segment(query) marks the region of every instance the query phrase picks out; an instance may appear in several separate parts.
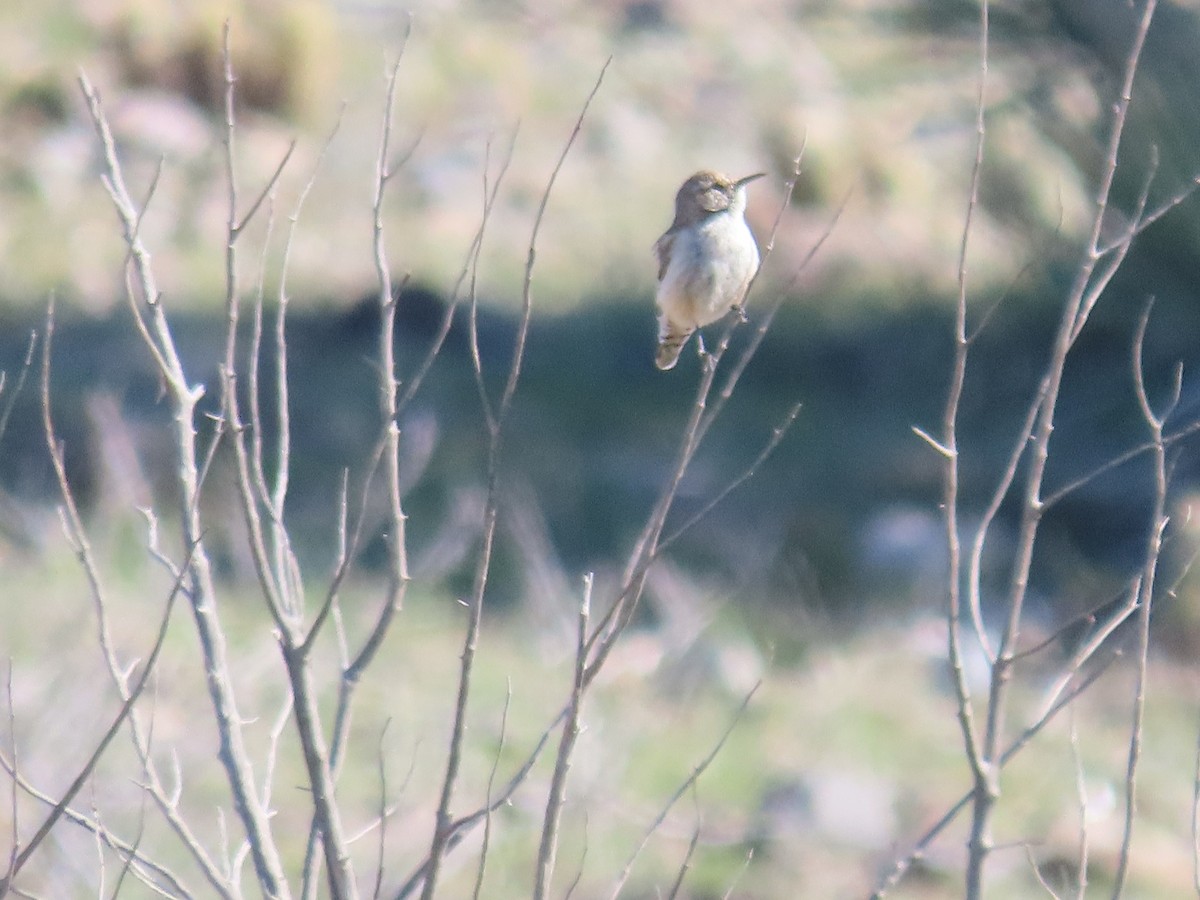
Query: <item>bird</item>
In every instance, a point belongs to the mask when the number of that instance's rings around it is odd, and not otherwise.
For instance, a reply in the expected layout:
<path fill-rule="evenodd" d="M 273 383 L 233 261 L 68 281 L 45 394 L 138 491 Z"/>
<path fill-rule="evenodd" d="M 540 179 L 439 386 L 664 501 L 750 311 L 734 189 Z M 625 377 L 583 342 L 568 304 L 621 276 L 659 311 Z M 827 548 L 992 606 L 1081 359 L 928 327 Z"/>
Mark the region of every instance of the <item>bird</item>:
<path fill-rule="evenodd" d="M 674 222 L 654 245 L 658 266 L 658 346 L 654 363 L 660 371 L 674 368 L 685 344 L 694 331 L 716 321 L 732 309 L 740 310 L 748 288 L 761 262 L 756 241 L 744 217 L 747 201 L 746 186 L 766 173 L 757 173 L 734 181 L 712 170 L 700 170 L 687 179 L 676 194 Z M 702 339 L 698 348 L 704 352 Z"/>

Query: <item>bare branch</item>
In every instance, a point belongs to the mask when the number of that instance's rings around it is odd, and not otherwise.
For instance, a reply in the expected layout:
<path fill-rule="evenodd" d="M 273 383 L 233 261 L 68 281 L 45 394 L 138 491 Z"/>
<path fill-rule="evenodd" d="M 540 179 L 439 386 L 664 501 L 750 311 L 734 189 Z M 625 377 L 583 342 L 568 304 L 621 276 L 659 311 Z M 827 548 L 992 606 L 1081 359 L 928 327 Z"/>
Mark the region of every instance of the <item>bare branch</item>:
<path fill-rule="evenodd" d="M 512 697 L 512 687 L 510 679 L 506 687 L 505 703 L 501 715 L 500 729 L 495 752 L 487 783 L 485 798 L 484 830 L 472 900 L 480 900 L 485 870 L 491 840 L 492 818 L 492 801 L 497 773 L 506 742 L 508 718 Z"/>
<path fill-rule="evenodd" d="M 3 878 L 4 883 L 10 883 L 16 871 L 16 859 L 19 847 L 18 835 L 20 822 L 18 784 L 20 778 L 19 755 L 16 734 L 16 718 L 13 694 L 13 663 L 10 657 L 6 668 L 5 693 L 7 704 L 7 717 L 10 762 L 8 768 L 11 773 L 10 820 L 12 839 L 5 871 Z"/>
<path fill-rule="evenodd" d="M 0 444 L 3 440 L 11 414 L 19 397 L 32 363 L 38 336 L 35 329 L 30 334 L 29 341 L 23 363 L 19 371 L 16 383 L 10 390 L 2 410 L 0 410 Z M 0 393 L 8 387 L 5 373 L 0 373 Z"/>
<path fill-rule="evenodd" d="M 663 823 L 673 807 L 686 792 L 694 787 L 700 777 L 716 758 L 733 732 L 762 683 L 760 679 L 748 692 L 732 716 L 724 732 L 705 758 L 695 766 L 689 776 L 668 800 L 659 814 L 646 831 L 623 868 L 610 894 L 610 900 L 616 900 L 630 875 L 634 864 L 649 840 Z"/>
<path fill-rule="evenodd" d="M 384 753 L 384 743 L 388 727 L 391 720 L 387 719 L 381 729 L 377 749 L 377 770 L 379 781 L 379 802 L 378 809 L 379 831 L 377 846 L 378 856 L 375 879 L 372 897 L 378 900 L 381 892 L 384 870 L 388 811 L 387 802 L 388 791 L 387 786 L 387 774 Z"/>
<path fill-rule="evenodd" d="M 490 139 L 484 163 L 483 202 L 479 225 L 472 240 L 436 333 L 421 363 L 407 381 L 403 392 L 397 402 L 397 409 L 402 411 L 417 393 L 444 344 L 461 301 L 462 284 L 469 276 L 471 285 L 471 345 L 478 385 L 481 391 L 490 429 L 493 425 L 491 412 L 482 383 L 482 371 L 478 351 L 477 331 L 475 327 L 475 280 L 478 260 L 489 221 L 499 190 L 512 159 L 517 133 L 515 128 L 495 178 L 489 181 Z"/>
<path fill-rule="evenodd" d="M 722 896 L 722 900 L 731 900 L 734 892 L 748 868 L 754 856 L 754 850 L 752 847 L 746 854 L 741 867 L 735 876 L 730 882 L 729 886 Z"/>
<path fill-rule="evenodd" d="M 870 896 L 871 900 L 881 900 L 889 895 L 891 889 L 897 886 L 914 864 L 922 860 L 932 844 L 972 801 L 975 793 L 973 788 L 963 794 L 917 839 L 908 853 L 894 861 L 890 870 L 882 876 L 875 890 Z M 1075 700 L 1100 679 L 1116 659 L 1115 654 L 1102 661 L 1052 707 L 1027 727 L 1004 751 L 998 758 L 1001 769 L 1026 748 L 1035 737 L 1063 710 L 1070 707 Z"/>
<path fill-rule="evenodd" d="M 449 828 L 444 851 L 449 852 L 463 840 L 476 825 L 487 820 L 489 815 L 508 803 L 516 791 L 526 780 L 547 746 L 551 735 L 568 714 L 568 707 L 564 706 L 542 733 L 533 747 L 500 792 L 492 797 L 484 806 L 454 820 Z M 395 900 L 404 900 L 414 894 L 424 883 L 431 866 L 431 858 L 427 855 L 404 882 L 397 892 Z"/>
<path fill-rule="evenodd" d="M 701 831 L 698 825 L 693 831 L 684 858 L 681 863 L 675 880 L 670 891 L 667 896 L 668 900 L 672 900 L 678 896 L 685 877 L 690 867 L 690 863 L 698 843 Z"/>
<path fill-rule="evenodd" d="M 204 388 L 189 385 L 156 284 L 150 256 L 138 232 L 139 215 L 126 188 L 112 135 L 98 95 L 84 74 L 78 79 L 102 147 L 105 170 L 104 182 L 121 222 L 130 262 L 143 302 L 148 305 L 150 323 L 138 325 L 139 334 L 158 366 L 171 402 L 176 475 L 180 497 L 184 542 L 192 549 L 187 571 L 186 592 L 190 602 L 204 664 L 207 686 L 220 741 L 218 752 L 240 821 L 247 834 L 256 875 L 266 897 L 284 900 L 290 896 L 278 851 L 272 838 L 268 816 L 257 797 L 230 675 L 225 637 L 219 620 L 211 565 L 203 543 L 203 530 L 199 513 L 200 473 L 198 469 L 193 413 Z M 170 809 L 165 810 L 179 834 L 186 833 L 182 822 Z M 221 884 L 216 874 L 206 867 L 215 882 Z"/>
<path fill-rule="evenodd" d="M 975 718 L 974 704 L 966 673 L 961 638 L 962 551 L 958 520 L 960 464 L 958 448 L 958 422 L 970 348 L 967 327 L 968 301 L 968 253 L 974 215 L 978 204 L 986 135 L 985 111 L 989 60 L 990 8 L 987 0 L 980 3 L 979 74 L 975 124 L 976 136 L 969 195 L 959 251 L 954 332 L 955 346 L 950 385 L 944 410 L 942 443 L 946 462 L 943 471 L 943 511 L 949 560 L 947 576 L 947 652 L 955 695 L 957 715 L 964 752 L 973 780 L 972 796 L 975 814 L 967 844 L 966 898 L 978 900 L 982 892 L 982 864 L 988 850 L 987 815 L 998 789 L 996 784 L 997 772 L 987 759 Z M 969 603 L 977 638 L 987 654 L 991 656 L 981 618 L 975 603 Z"/>
<path fill-rule="evenodd" d="M 1136 394 L 1142 414 L 1154 444 L 1154 488 L 1150 528 L 1147 540 L 1137 601 L 1138 605 L 1135 689 L 1125 782 L 1125 812 L 1123 834 L 1112 896 L 1116 900 L 1122 895 L 1128 873 L 1137 801 L 1137 777 L 1142 745 L 1150 635 L 1150 622 L 1157 570 L 1163 543 L 1163 535 L 1169 521 L 1166 512 L 1168 489 L 1168 467 L 1166 449 L 1163 439 L 1163 420 L 1177 402 L 1181 375 L 1178 369 L 1173 395 L 1163 416 L 1156 416 L 1145 388 L 1143 358 L 1145 336 L 1153 303 L 1148 301 L 1138 326 L 1133 345 L 1132 361 Z M 1152 7 L 1154 0 L 1149 0 L 1148 6 Z"/>
<path fill-rule="evenodd" d="M 1080 826 L 1078 860 L 1077 858 L 1076 900 L 1085 900 L 1088 878 L 1087 874 L 1089 853 L 1089 805 L 1085 775 L 1079 740 L 1075 708 L 1071 707 L 1069 719 L 1069 735 L 1072 761 L 1075 773 L 1075 785 L 1079 808 Z"/>
<path fill-rule="evenodd" d="M 759 453 L 743 471 L 715 494 L 699 511 L 659 542 L 654 555 L 659 556 L 685 533 L 693 527 L 728 497 L 728 495 L 754 476 L 763 463 L 772 455 L 783 439 L 799 414 L 802 407 L 802 402 L 797 402 L 788 411 L 781 422 L 772 431 L 771 436 Z"/>
<path fill-rule="evenodd" d="M 163 645 L 174 604 L 182 585 L 181 580 L 177 580 L 169 592 L 155 641 L 140 674 L 123 703 L 121 708 L 95 746 L 89 758 L 39 827 L 21 850 L 17 852 L 11 862 L 9 872 L 0 882 L 0 897 L 9 889 L 13 880 L 67 810 L 72 801 L 91 776 L 100 759 L 132 711 L 135 704 L 148 684 Z M 15 757 L 10 773 L 16 779 Z M 46 346 L 50 343 L 48 331 Z"/>
<path fill-rule="evenodd" d="M 499 468 L 504 428 L 520 376 L 533 307 L 532 282 L 538 236 L 555 182 L 580 132 L 591 103 L 600 89 L 611 58 L 604 65 L 583 104 L 544 189 L 534 220 L 529 241 L 522 293 L 522 311 L 504 390 L 490 426 L 487 472 L 487 498 L 485 502 L 483 538 L 477 562 L 460 665 L 459 682 L 445 774 L 435 820 L 434 832 L 421 900 L 431 900 L 452 824 L 450 808 L 460 767 L 470 686 L 493 550 L 499 499 Z"/>
<path fill-rule="evenodd" d="M 534 900 L 544 900 L 548 893 L 555 863 L 558 834 L 565 795 L 566 780 L 574 748 L 581 729 L 580 721 L 585 684 L 584 679 L 587 661 L 587 643 L 593 582 L 593 574 L 584 575 L 583 591 L 579 607 L 577 637 L 574 659 L 574 675 L 568 705 L 568 713 L 563 726 L 548 795 L 541 839 L 535 867 Z"/>
<path fill-rule="evenodd" d="M 1150 440 L 1131 448 L 1115 456 L 1086 473 L 1070 481 L 1046 496 L 1042 502 L 1045 509 L 1049 509 L 1070 494 L 1078 490 L 1095 479 L 1155 449 L 1155 444 Z M 1170 434 L 1164 434 L 1163 441 L 1165 446 L 1170 447 L 1200 431 L 1200 420 L 1194 420 Z"/>
<path fill-rule="evenodd" d="M 189 898 L 193 896 L 171 870 L 145 856 L 134 844 L 125 842 L 114 836 L 95 819 L 67 805 L 63 811 L 62 818 L 98 836 L 104 844 L 119 855 L 132 862 L 135 873 L 147 886 L 164 896 L 179 898 Z M 0 767 L 13 776 L 14 782 L 19 789 L 44 805 L 54 808 L 58 802 L 55 798 L 37 789 L 15 770 L 13 761 L 0 754 Z M 233 896 L 222 892 L 221 897 Z"/>

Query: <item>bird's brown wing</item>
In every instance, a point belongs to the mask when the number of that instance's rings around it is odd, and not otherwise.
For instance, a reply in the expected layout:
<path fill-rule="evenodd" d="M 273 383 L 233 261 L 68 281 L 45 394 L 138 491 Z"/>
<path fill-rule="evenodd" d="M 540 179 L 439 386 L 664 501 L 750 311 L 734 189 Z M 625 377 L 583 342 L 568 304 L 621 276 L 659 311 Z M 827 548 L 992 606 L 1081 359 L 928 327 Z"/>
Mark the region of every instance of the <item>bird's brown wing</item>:
<path fill-rule="evenodd" d="M 675 237 L 675 231 L 672 227 L 655 242 L 654 249 L 658 262 L 658 273 L 657 278 L 661 282 L 665 275 L 670 261 L 672 247 Z"/>

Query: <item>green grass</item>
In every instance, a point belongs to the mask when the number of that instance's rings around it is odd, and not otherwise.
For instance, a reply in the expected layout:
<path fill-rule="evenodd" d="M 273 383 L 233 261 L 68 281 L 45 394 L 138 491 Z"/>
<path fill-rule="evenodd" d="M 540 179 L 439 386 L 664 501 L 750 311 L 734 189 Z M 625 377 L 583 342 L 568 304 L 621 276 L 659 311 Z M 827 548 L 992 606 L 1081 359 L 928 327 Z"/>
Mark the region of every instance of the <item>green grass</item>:
<path fill-rule="evenodd" d="M 856 812 L 822 807 L 823 785 L 835 785 L 886 813 L 885 833 L 902 847 L 944 809 L 968 784 L 958 731 L 937 663 L 917 653 L 912 628 L 892 624 L 827 643 L 813 634 L 803 663 L 768 668 L 761 688 L 717 758 L 678 802 L 635 863 L 625 897 L 653 896 L 673 883 L 694 829 L 701 833 L 682 897 L 717 897 L 736 881 L 739 898 L 863 896 L 893 853 L 891 845 L 868 845 L 834 821 L 855 821 Z M 741 695 L 704 667 L 688 669 L 669 656 L 657 668 L 616 671 L 600 680 L 584 711 L 584 730 L 572 765 L 559 860 L 560 890 L 580 871 L 579 896 L 605 896 L 646 830 L 731 723 Z M 452 597 L 416 590 L 360 688 L 350 751 L 338 789 L 351 833 L 369 824 L 379 801 L 379 765 L 384 766 L 393 813 L 387 828 L 387 884 L 405 875 L 427 848 L 452 710 L 464 613 Z M 16 731 L 23 773 L 50 791 L 61 787 L 117 704 L 97 655 L 93 612 L 80 573 L 64 553 L 22 557 L 9 552 L 3 563 L 11 585 L 0 602 L 0 654 L 12 660 Z M 566 696 L 571 660 L 516 609 L 485 622 L 474 681 L 463 775 L 454 809 L 461 814 L 482 802 L 497 754 L 499 783 L 523 760 Z M 1177 897 L 1190 876 L 1190 803 L 1196 723 L 1189 677 L 1174 663 L 1157 659 L 1152 667 L 1131 891 L 1140 898 Z M 1024 897 L 1034 890 L 1022 843 L 1041 859 L 1073 859 L 1079 826 L 1066 717 L 1035 742 L 1006 772 L 995 833 L 1001 849 L 990 866 L 995 897 Z M 177 755 L 184 775 L 182 807 L 206 842 L 218 841 L 218 808 L 235 831 L 219 767 L 187 608 L 179 607 L 154 687 L 139 709 L 154 722 L 156 756 L 162 765 Z M 1128 731 L 1131 674 L 1120 666 L 1081 700 L 1074 716 L 1089 793 L 1115 799 L 1090 825 L 1093 885 L 1106 884 L 1114 866 Z M 222 609 L 250 743 L 260 773 L 282 693 L 274 641 L 253 591 L 244 586 L 224 591 Z M 493 823 L 485 897 L 527 896 L 549 774 L 548 755 Z M 112 630 L 123 661 L 145 655 L 161 608 L 164 579 L 149 567 L 110 560 Z M 309 809 L 302 768 L 286 728 L 272 800 L 289 870 L 297 871 Z M 136 767 L 123 740 L 117 740 L 93 782 L 92 798 L 110 828 L 129 834 L 139 810 Z M 63 824 L 61 841 L 46 847 L 26 886 L 60 896 L 90 896 L 99 876 L 83 864 L 64 882 L 64 856 L 90 843 Z M 935 845 L 928 868 L 894 896 L 958 897 L 963 831 L 960 824 Z M 450 856 L 443 896 L 466 896 L 472 883 L 480 849 L 478 833 Z M 360 582 L 343 599 L 344 623 L 351 645 L 371 620 L 381 590 Z M 809 806 L 788 807 L 772 831 L 762 831 L 763 798 L 780 790 L 809 794 Z M 144 847 L 196 879 L 152 811 Z M 330 640 L 315 659 L 325 716 L 331 711 L 337 653 Z M 374 832 L 354 845 L 359 874 L 366 879 L 376 859 Z M 716 646 L 745 640 L 727 625 L 703 638 Z M 23 801 L 20 832 L 27 834 L 40 809 Z M 660 635 L 629 634 L 629 645 L 654 649 Z M 1021 689 L 1015 709 L 1028 716 L 1037 692 Z M 863 820 L 863 834 L 874 834 L 879 822 Z"/>

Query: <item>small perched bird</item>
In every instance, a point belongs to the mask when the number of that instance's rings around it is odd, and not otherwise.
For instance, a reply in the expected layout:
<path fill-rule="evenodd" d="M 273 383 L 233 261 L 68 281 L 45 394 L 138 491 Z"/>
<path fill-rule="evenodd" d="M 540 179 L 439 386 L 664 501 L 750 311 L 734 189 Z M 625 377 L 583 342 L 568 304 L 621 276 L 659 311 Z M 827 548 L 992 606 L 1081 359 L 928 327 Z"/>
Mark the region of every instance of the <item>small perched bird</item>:
<path fill-rule="evenodd" d="M 655 243 L 659 284 L 655 300 L 660 311 L 658 347 L 655 361 L 658 368 L 665 371 L 676 366 L 681 350 L 693 332 L 721 318 L 729 310 L 740 307 L 760 261 L 757 245 L 744 217 L 746 205 L 746 184 L 765 175 L 761 172 L 733 181 L 718 173 L 704 169 L 687 179 L 676 194 L 674 223 Z"/>

